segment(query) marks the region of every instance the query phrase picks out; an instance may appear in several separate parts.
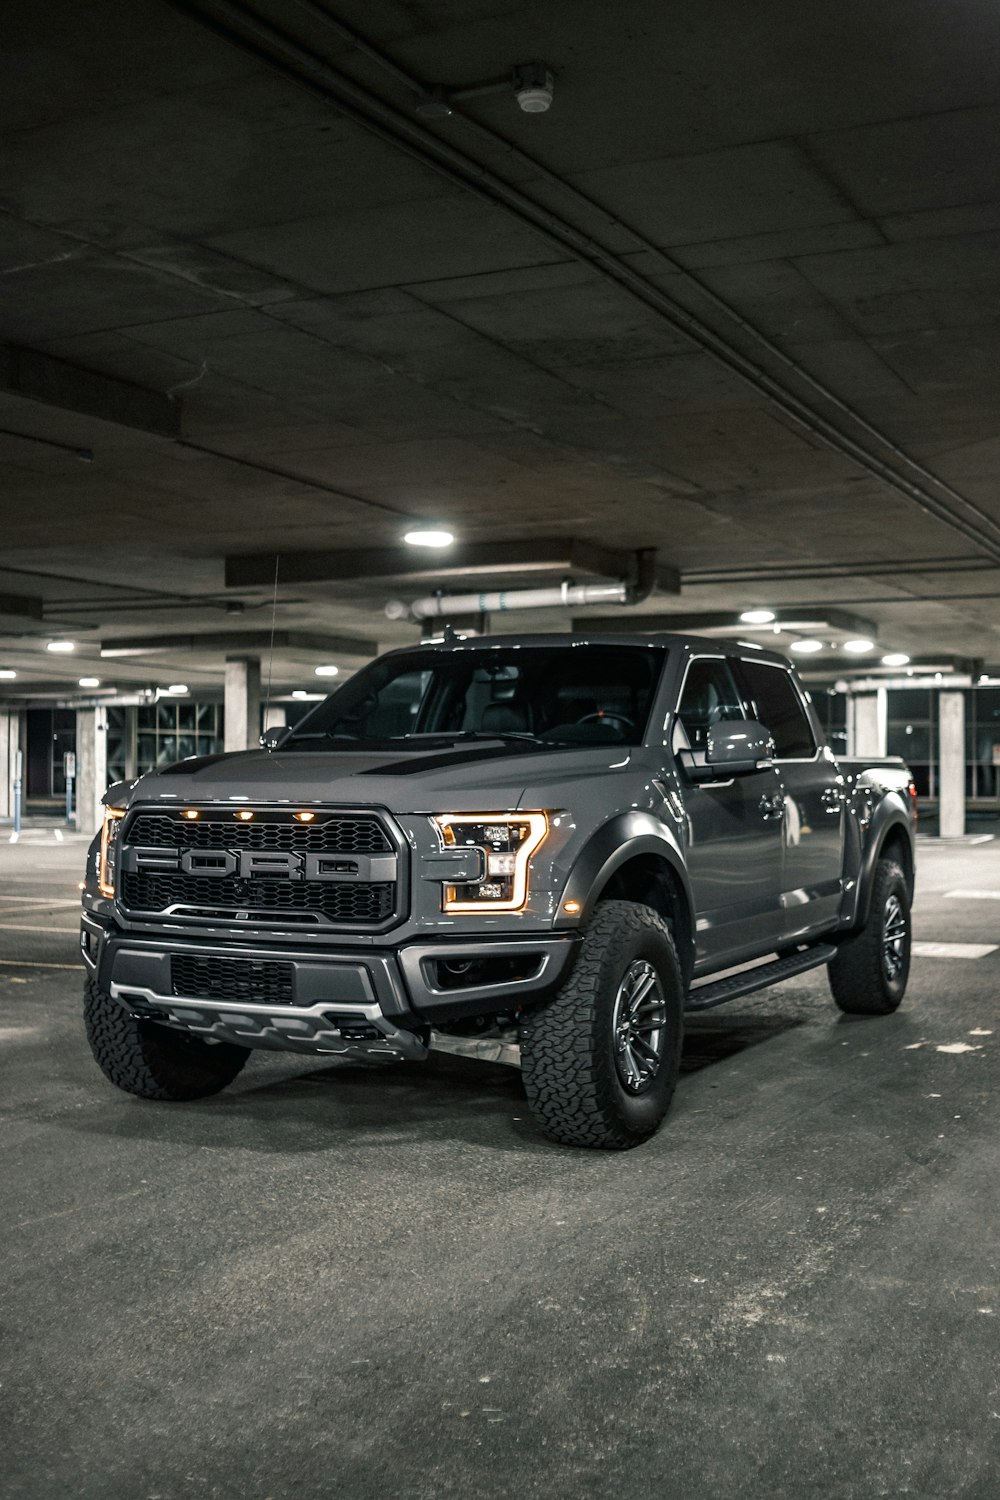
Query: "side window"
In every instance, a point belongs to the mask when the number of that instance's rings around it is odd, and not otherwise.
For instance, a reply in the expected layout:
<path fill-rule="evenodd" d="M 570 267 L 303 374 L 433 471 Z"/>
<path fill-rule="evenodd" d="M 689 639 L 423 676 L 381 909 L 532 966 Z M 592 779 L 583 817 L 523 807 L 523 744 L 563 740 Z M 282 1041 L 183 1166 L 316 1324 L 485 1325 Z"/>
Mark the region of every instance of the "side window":
<path fill-rule="evenodd" d="M 755 706 L 758 718 L 774 737 L 776 758 L 809 758 L 815 753 L 816 745 L 807 715 L 788 672 L 778 667 L 744 659 L 740 666 Z"/>
<path fill-rule="evenodd" d="M 688 745 L 691 749 L 704 751 L 707 746 L 708 729 L 722 720 L 742 719 L 746 716 L 734 678 L 728 665 L 723 659 L 695 658 L 690 665 L 684 684 L 678 709 L 678 722 L 687 737 Z M 675 733 L 674 748 L 682 748 L 678 743 L 680 736 Z"/>

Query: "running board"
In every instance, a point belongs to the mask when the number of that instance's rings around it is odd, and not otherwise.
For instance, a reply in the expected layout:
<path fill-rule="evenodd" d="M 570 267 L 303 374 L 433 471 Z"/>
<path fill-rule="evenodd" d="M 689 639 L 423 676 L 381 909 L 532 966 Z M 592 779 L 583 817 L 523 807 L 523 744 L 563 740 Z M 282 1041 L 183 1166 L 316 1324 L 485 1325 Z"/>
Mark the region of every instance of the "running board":
<path fill-rule="evenodd" d="M 828 963 L 838 950 L 831 944 L 821 944 L 714 982 L 705 983 L 690 992 L 685 1009 L 687 1013 L 710 1008 L 765 988 Z"/>

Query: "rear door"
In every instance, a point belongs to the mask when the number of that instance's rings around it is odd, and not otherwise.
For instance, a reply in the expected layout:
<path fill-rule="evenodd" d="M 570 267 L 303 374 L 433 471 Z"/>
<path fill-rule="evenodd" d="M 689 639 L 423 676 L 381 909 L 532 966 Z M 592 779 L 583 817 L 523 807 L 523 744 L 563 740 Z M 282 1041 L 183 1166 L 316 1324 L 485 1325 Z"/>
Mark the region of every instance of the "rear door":
<path fill-rule="evenodd" d="M 782 822 L 783 848 L 782 904 L 786 939 L 803 938 L 836 922 L 839 913 L 844 862 L 845 782 L 829 748 L 819 745 L 811 718 L 792 671 L 775 664 L 745 657 L 734 663 L 755 715 L 769 730 L 775 739 L 775 763 L 781 782 L 784 807 Z"/>
<path fill-rule="evenodd" d="M 781 903 L 782 793 L 777 770 L 770 768 L 716 782 L 695 782 L 680 769 L 687 823 L 687 862 L 696 911 L 696 963 L 717 968 L 775 949 L 783 936 L 783 919 Z M 673 748 L 704 752 L 709 728 L 723 720 L 749 717 L 730 664 L 721 656 L 695 656 L 689 662 L 679 696 L 673 727 Z"/>

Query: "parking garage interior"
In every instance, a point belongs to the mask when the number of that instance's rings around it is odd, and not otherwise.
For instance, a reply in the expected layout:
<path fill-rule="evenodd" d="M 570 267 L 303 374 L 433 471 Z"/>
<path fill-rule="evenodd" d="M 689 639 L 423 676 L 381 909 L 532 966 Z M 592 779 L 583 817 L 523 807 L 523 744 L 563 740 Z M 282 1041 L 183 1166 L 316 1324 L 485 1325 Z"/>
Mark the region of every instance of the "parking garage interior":
<path fill-rule="evenodd" d="M 5 1075 L 6 1457 L 0 1492 L 11 1497 L 570 1496 L 969 1497 L 997 1494 L 996 1082 L 1000 783 L 1000 15 L 984 0 L 843 5 L 483 0 L 7 0 L 0 39 L 0 1045 Z M 81 1020 L 76 890 L 108 787 L 187 758 L 255 748 L 381 653 L 448 635 L 691 633 L 777 649 L 795 663 L 835 754 L 904 758 L 919 796 L 916 959 L 904 1009 L 879 1024 L 838 1017 L 814 974 L 691 1023 L 674 1112 L 653 1142 L 607 1161 L 550 1145 L 530 1123 L 511 1060 L 449 1053 L 379 1074 L 282 1055 L 258 1056 L 230 1095 L 181 1110 L 115 1096 L 88 1058 Z"/>

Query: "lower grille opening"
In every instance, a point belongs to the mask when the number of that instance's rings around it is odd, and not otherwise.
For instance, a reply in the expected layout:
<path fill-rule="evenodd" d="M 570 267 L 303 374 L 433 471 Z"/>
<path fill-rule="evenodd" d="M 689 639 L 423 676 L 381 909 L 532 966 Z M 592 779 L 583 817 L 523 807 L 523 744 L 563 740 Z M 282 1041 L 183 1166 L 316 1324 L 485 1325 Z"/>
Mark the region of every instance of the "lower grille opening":
<path fill-rule="evenodd" d="M 171 956 L 171 985 L 174 996 L 269 1005 L 294 1005 L 294 964 L 275 960 L 237 959 L 176 954 Z"/>

